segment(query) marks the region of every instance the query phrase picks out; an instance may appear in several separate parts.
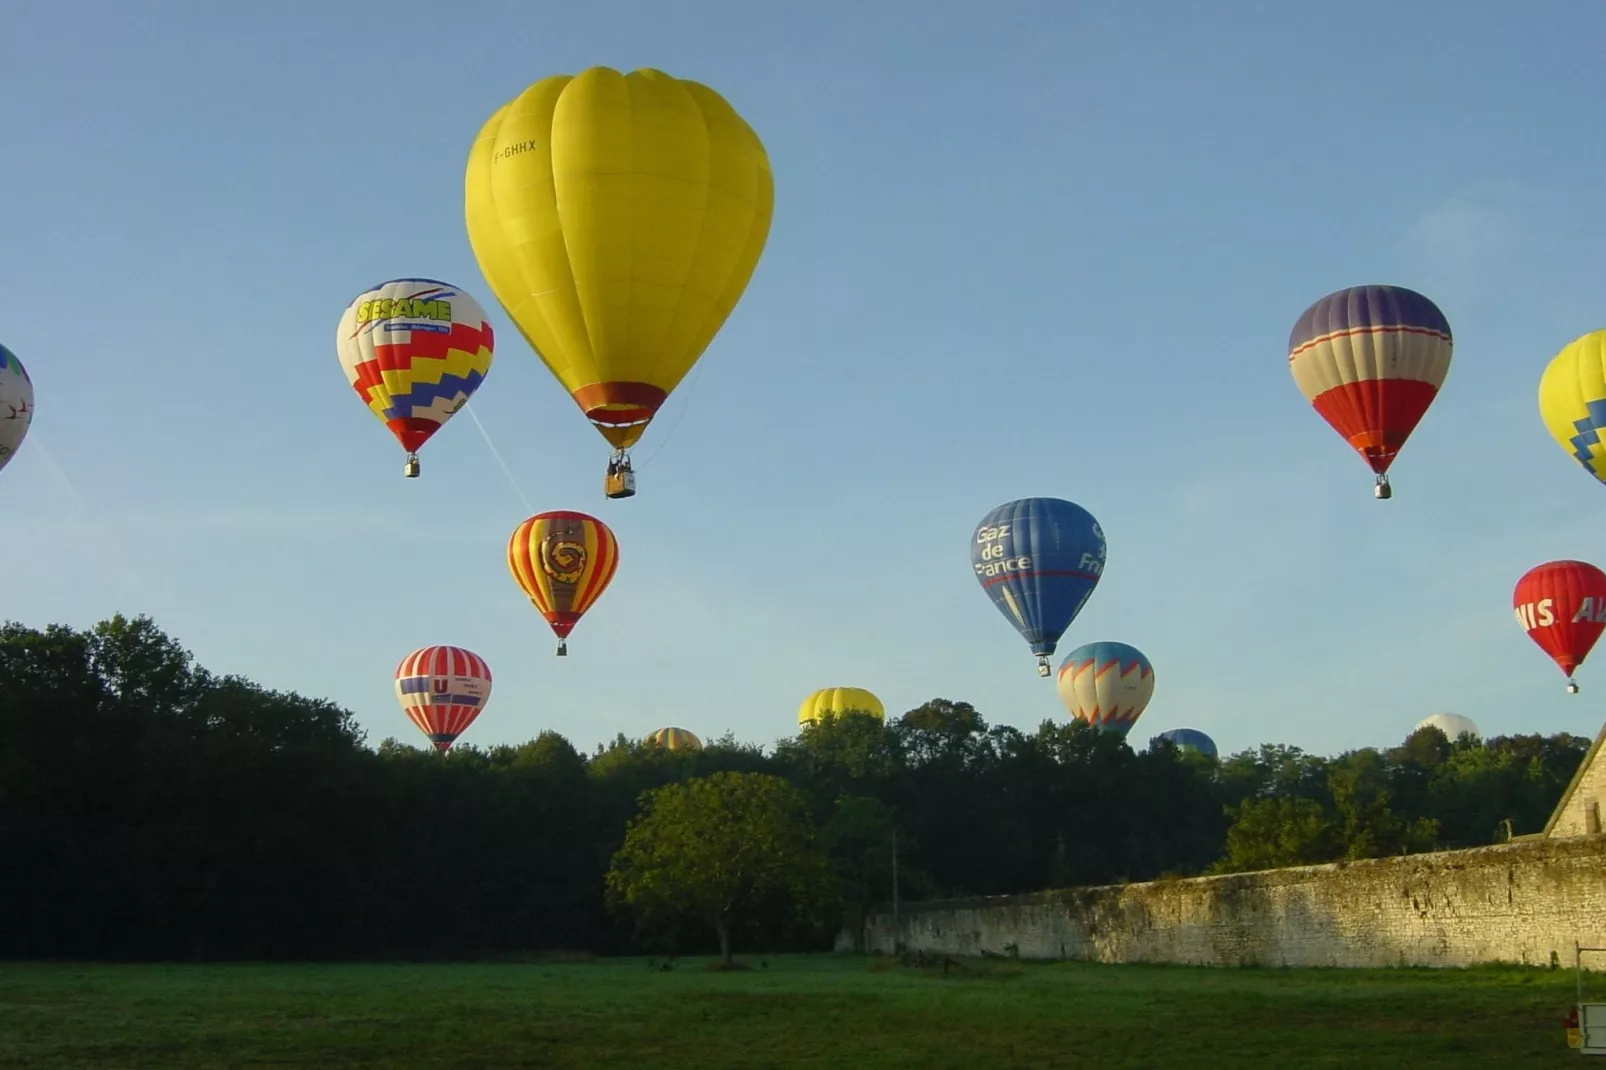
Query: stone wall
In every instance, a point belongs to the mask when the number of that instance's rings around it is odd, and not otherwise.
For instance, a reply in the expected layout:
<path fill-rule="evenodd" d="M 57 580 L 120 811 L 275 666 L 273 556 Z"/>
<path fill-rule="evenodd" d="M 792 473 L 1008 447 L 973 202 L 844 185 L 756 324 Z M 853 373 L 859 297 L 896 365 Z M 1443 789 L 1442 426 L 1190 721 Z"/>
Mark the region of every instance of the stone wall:
<path fill-rule="evenodd" d="M 976 899 L 904 904 L 900 909 L 903 948 L 950 954 L 1005 953 L 1014 944 L 1021 958 L 1264 966 L 1461 966 L 1490 961 L 1571 966 L 1575 940 L 1587 946 L 1606 946 L 1606 836 L 1592 835 L 1447 852 L 1240 874 Z M 884 908 L 866 919 L 864 949 L 887 952 L 894 948 L 891 913 Z M 846 931 L 837 946 L 848 950 L 858 942 Z M 1589 791 L 1606 796 L 1606 781 Z M 1576 808 L 1586 791 L 1573 792 Z"/>

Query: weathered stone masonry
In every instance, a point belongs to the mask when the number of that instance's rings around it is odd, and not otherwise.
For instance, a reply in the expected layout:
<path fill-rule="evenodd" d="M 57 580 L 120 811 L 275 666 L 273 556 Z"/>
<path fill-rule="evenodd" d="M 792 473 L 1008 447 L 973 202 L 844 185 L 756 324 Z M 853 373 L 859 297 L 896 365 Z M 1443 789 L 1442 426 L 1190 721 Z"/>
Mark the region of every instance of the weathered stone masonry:
<path fill-rule="evenodd" d="M 1606 835 L 1601 835 L 1598 812 L 1606 802 L 1606 760 L 1603 729 L 1543 833 L 1493 847 L 1220 876 L 902 905 L 899 942 L 905 949 L 954 954 L 1004 953 L 1013 944 L 1021 958 L 1264 966 L 1461 966 L 1492 961 L 1571 966 L 1575 940 L 1587 946 L 1606 947 Z M 885 909 L 866 918 L 864 949 L 885 952 L 894 950 L 891 913 Z M 855 947 L 854 933 L 844 932 L 837 941 L 841 950 Z"/>

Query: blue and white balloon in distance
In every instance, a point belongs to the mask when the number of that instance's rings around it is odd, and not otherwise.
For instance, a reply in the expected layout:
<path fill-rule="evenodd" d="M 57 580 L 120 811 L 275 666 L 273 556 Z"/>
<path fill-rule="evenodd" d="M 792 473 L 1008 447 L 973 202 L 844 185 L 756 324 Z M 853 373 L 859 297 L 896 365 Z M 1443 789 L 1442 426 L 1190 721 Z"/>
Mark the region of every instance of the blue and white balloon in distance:
<path fill-rule="evenodd" d="M 1200 753 L 1212 759 L 1219 758 L 1217 745 L 1205 732 L 1191 728 L 1176 728 L 1159 733 L 1154 738 L 1168 740 L 1180 750 Z"/>

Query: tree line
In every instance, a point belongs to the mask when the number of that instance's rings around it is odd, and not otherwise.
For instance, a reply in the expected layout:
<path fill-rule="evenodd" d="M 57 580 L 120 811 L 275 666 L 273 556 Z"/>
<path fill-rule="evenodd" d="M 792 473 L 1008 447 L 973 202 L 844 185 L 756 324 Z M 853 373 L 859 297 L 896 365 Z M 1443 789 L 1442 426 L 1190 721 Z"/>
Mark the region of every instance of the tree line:
<path fill-rule="evenodd" d="M 115 617 L 90 629 L 0 627 L 0 918 L 0 958 L 290 959 L 470 957 L 560 949 L 611 953 L 744 946 L 775 950 L 827 948 L 836 932 L 891 895 L 895 844 L 900 897 L 909 900 L 1000 894 L 1474 846 L 1541 829 L 1590 742 L 1567 734 L 1449 740 L 1436 728 L 1419 729 L 1397 746 L 1321 757 L 1276 744 L 1214 760 L 1158 739 L 1142 751 L 1085 724 L 1045 721 L 1032 733 L 989 723 L 968 703 L 937 698 L 884 723 L 856 714 L 809 726 L 768 750 L 727 736 L 694 751 L 664 751 L 621 736 L 587 756 L 551 731 L 518 746 L 459 744 L 447 755 L 388 739 L 371 748 L 347 709 L 207 671 L 149 619 Z M 735 932 L 663 891 L 661 876 L 680 860 L 679 892 L 692 895 L 683 844 L 756 843 L 799 862 L 768 884 L 749 882 Z M 720 839 L 695 823 L 755 812 L 753 791 L 768 791 L 780 823 Z"/>

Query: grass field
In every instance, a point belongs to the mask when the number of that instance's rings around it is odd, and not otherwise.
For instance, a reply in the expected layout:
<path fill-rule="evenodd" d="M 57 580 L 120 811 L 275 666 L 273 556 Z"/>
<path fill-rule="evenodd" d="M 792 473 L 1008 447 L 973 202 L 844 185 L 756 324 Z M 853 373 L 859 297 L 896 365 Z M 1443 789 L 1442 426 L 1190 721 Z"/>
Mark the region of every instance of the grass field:
<path fill-rule="evenodd" d="M 1573 1000 L 1571 973 L 1506 967 L 1455 971 L 1228 970 L 1157 966 L 968 962 L 950 975 L 852 956 L 750 958 L 751 971 L 713 972 L 707 960 L 679 960 L 671 973 L 654 970 L 642 959 L 474 965 L 336 965 L 104 966 L 0 964 L 0 1067 L 233 1068 L 262 1067 L 832 1067 L 877 1068 L 1127 1067 L 1428 1068 L 1575 1066 L 1580 1055 L 1566 1048 L 1561 1017 Z"/>

